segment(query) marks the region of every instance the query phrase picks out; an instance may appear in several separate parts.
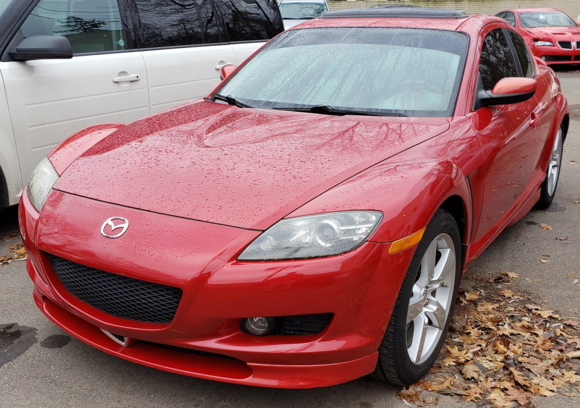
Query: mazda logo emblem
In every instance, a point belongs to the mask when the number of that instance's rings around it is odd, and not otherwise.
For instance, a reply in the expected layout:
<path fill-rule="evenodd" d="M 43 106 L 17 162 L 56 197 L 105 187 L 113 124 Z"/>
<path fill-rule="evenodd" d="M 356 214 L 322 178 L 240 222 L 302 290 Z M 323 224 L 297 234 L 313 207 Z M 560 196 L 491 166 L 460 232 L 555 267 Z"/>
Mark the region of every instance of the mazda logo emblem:
<path fill-rule="evenodd" d="M 115 239 L 121 236 L 125 233 L 129 226 L 129 221 L 122 217 L 111 217 L 102 224 L 101 230 L 101 234 L 105 237 Z M 105 232 L 107 226 L 110 227 L 106 230 L 112 234 L 113 234 L 115 230 L 120 229 L 120 231 L 115 235 L 110 235 Z"/>

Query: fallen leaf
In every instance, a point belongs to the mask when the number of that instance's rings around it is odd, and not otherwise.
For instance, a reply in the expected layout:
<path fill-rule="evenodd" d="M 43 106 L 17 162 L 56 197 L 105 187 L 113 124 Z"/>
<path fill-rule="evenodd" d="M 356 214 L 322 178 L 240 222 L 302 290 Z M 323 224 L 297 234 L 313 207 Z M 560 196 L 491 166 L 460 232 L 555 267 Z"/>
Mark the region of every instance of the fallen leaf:
<path fill-rule="evenodd" d="M 569 278 L 576 278 L 577 275 L 574 273 L 570 273 L 566 276 Z"/>
<path fill-rule="evenodd" d="M 534 395 L 530 393 L 520 390 L 511 385 L 510 384 L 507 388 L 506 400 L 511 401 L 515 401 L 522 406 L 526 405 L 531 401 L 529 400 L 535 399 Z"/>
<path fill-rule="evenodd" d="M 533 310 L 532 313 L 534 313 L 546 318 L 552 317 L 556 319 L 561 319 L 561 317 L 552 310 Z"/>
<path fill-rule="evenodd" d="M 580 204 L 580 200 L 575 200 L 574 203 L 576 204 Z"/>
<path fill-rule="evenodd" d="M 543 263 L 548 263 L 551 261 L 544 259 L 540 259 L 540 262 Z"/>
<path fill-rule="evenodd" d="M 571 165 L 575 165 L 576 163 L 576 161 L 574 160 L 572 160 L 568 163 Z"/>
<path fill-rule="evenodd" d="M 508 401 L 504 393 L 497 389 L 495 389 L 486 399 L 492 402 L 495 407 L 502 408 L 510 408 L 515 407 L 515 405 L 512 401 Z"/>
<path fill-rule="evenodd" d="M 509 298 L 513 297 L 513 291 L 512 291 L 508 289 L 504 289 L 499 293 L 501 294 L 507 298 Z"/>
<path fill-rule="evenodd" d="M 561 241 L 569 240 L 568 239 L 567 235 L 566 237 L 557 237 L 554 239 Z"/>
<path fill-rule="evenodd" d="M 575 352 L 566 353 L 566 356 L 570 358 L 580 358 L 580 351 L 573 351 Z"/>
<path fill-rule="evenodd" d="M 484 394 L 483 390 L 477 386 L 471 386 L 470 390 L 466 391 L 468 395 L 465 396 L 467 402 L 472 402 L 483 399 L 482 394 Z"/>
<path fill-rule="evenodd" d="M 541 222 L 540 227 L 546 230 L 548 230 L 552 231 L 553 229 L 552 227 L 544 223 L 542 223 Z"/>
<path fill-rule="evenodd" d="M 522 386 L 527 387 L 529 387 L 528 388 L 532 386 L 532 382 L 528 379 L 520 372 L 513 368 L 508 369 L 512 372 L 515 381 Z"/>
<path fill-rule="evenodd" d="M 409 389 L 405 388 L 397 393 L 397 395 L 401 400 L 405 400 L 411 403 L 416 403 L 421 401 L 420 394 L 422 393 L 422 389 L 420 388 L 411 386 Z"/>
<path fill-rule="evenodd" d="M 468 380 L 472 379 L 477 381 L 481 375 L 482 373 L 478 366 L 472 363 L 468 363 L 470 364 L 465 365 L 462 370 L 463 377 L 467 380 Z"/>
<path fill-rule="evenodd" d="M 477 291 L 472 291 L 470 292 L 465 292 L 465 294 L 464 296 L 467 301 L 473 301 L 478 299 L 481 297 Z"/>
<path fill-rule="evenodd" d="M 514 279 L 519 278 L 519 274 L 514 272 L 504 271 L 503 270 L 502 274 L 507 276 L 512 279 Z"/>

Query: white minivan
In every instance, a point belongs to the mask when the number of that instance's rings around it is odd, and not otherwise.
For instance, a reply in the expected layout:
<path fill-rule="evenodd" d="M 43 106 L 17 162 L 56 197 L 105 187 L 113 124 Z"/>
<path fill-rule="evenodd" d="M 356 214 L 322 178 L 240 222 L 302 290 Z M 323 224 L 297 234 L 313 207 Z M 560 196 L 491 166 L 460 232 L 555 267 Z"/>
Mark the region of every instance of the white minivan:
<path fill-rule="evenodd" d="M 86 127 L 101 123 L 128 123 L 173 106 L 209 94 L 220 82 L 220 68 L 226 64 L 240 64 L 266 41 L 284 30 L 276 0 L 0 0 L 0 208 L 16 204 L 35 166 L 55 146 L 65 138 Z"/>

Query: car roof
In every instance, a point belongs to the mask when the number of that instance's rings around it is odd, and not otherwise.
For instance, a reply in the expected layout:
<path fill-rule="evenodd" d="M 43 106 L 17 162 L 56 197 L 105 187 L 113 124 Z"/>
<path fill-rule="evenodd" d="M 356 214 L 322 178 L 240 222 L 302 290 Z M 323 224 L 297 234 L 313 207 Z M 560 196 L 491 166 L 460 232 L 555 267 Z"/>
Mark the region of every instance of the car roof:
<path fill-rule="evenodd" d="M 310 28 L 333 27 L 382 27 L 405 28 L 415 28 L 436 29 L 452 31 L 463 31 L 472 34 L 476 34 L 487 24 L 500 22 L 509 25 L 506 21 L 497 17 L 477 14 L 458 17 L 429 17 L 425 16 L 419 17 L 399 17 L 372 15 L 359 12 L 358 17 L 352 17 L 357 13 L 344 13 L 341 15 L 336 12 L 326 13 L 320 18 L 309 20 L 295 27 L 290 28 L 289 30 Z"/>

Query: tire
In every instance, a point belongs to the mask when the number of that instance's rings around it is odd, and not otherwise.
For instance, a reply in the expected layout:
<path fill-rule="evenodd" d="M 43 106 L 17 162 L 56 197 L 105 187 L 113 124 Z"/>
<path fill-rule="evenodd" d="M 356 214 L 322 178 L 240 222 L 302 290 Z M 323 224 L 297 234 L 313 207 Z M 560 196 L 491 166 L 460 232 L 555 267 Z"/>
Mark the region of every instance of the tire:
<path fill-rule="evenodd" d="M 416 382 L 425 376 L 433 364 L 438 355 L 443 343 L 451 321 L 461 275 L 461 245 L 459 229 L 455 220 L 449 212 L 439 208 L 429 223 L 412 259 L 401 288 L 386 331 L 379 349 L 379 356 L 375 372 L 377 378 L 394 384 L 407 386 Z M 419 350 L 422 332 L 424 333 L 423 348 Z M 416 331 L 421 323 L 424 330 Z"/>
<path fill-rule="evenodd" d="M 551 157 L 546 172 L 546 176 L 542 184 L 540 197 L 535 205 L 535 208 L 540 209 L 547 209 L 551 204 L 555 195 L 560 175 L 563 151 L 563 129 L 560 127 L 553 144 Z"/>

